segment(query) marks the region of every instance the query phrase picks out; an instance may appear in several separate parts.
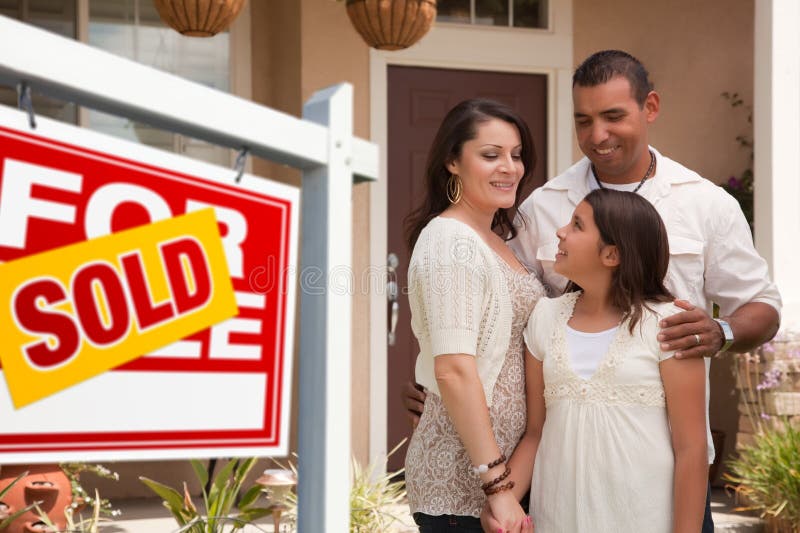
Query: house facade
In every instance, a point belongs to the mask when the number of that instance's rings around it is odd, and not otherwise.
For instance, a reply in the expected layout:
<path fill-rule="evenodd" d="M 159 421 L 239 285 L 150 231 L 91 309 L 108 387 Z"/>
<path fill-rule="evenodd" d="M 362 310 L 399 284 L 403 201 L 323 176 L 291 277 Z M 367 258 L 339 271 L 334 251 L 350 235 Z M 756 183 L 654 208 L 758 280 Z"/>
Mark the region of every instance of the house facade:
<path fill-rule="evenodd" d="M 414 343 L 411 338 L 407 303 L 400 295 L 394 345 L 387 340 L 392 310 L 387 298 L 386 281 L 403 282 L 408 253 L 402 243 L 402 220 L 418 194 L 426 147 L 444 113 L 458 101 L 471 96 L 490 96 L 517 106 L 526 117 L 534 132 L 538 161 L 535 175 L 539 184 L 565 170 L 580 156 L 573 136 L 570 77 L 575 66 L 594 51 L 618 47 L 640 58 L 649 70 L 662 102 L 661 115 L 651 130 L 651 141 L 661 152 L 720 184 L 752 167 L 750 148 L 742 148 L 736 137 L 755 138 L 756 204 L 756 245 L 770 263 L 787 305 L 787 317 L 799 316 L 800 284 L 791 274 L 800 268 L 787 243 L 800 232 L 797 204 L 800 199 L 800 81 L 796 27 L 800 14 L 794 0 L 615 0 L 601 3 L 590 0 L 439 0 L 439 20 L 419 43 L 403 51 L 370 50 L 351 26 L 344 3 L 331 0 L 250 0 L 227 33 L 208 39 L 185 38 L 163 26 L 149 0 L 0 0 L 0 12 L 299 117 L 304 103 L 318 89 L 346 80 L 354 85 L 354 133 L 381 146 L 381 180 L 353 184 L 352 452 L 362 463 L 385 453 L 411 431 L 399 402 L 399 387 L 413 376 Z M 34 101 L 38 111 L 71 122 L 224 165 L 231 165 L 235 155 L 225 149 L 62 102 Z M 123 481 L 100 485 L 105 497 L 146 496 L 136 477 L 143 475 L 173 483 L 194 477 L 189 467 L 176 461 L 114 464 Z M 726 452 L 733 449 L 738 415 L 730 360 L 718 359 L 712 365 L 712 426 L 726 432 Z M 249 162 L 252 173 L 299 185 L 300 171 L 263 160 Z M 388 254 L 396 255 L 399 265 L 387 275 Z M 722 93 L 736 94 L 743 104 L 734 107 Z M 0 93 L 0 100 L 11 104 L 14 93 Z M 755 129 L 748 120 L 753 108 Z"/>

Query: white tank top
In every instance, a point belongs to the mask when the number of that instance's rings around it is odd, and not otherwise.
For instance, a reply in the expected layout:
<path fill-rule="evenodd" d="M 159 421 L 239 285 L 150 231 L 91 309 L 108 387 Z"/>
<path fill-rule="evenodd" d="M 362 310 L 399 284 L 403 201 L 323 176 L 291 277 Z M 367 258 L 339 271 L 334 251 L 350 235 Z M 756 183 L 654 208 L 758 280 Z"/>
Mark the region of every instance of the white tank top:
<path fill-rule="evenodd" d="M 583 379 L 590 379 L 605 356 L 619 326 L 604 331 L 592 333 L 577 331 L 566 324 L 566 340 L 571 366 L 576 374 Z"/>

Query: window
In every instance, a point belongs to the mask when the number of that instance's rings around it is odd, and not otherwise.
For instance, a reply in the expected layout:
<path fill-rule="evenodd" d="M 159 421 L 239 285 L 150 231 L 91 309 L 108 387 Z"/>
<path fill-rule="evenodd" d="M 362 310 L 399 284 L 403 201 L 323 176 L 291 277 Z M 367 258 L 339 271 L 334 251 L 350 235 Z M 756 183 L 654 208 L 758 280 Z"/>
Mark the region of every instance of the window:
<path fill-rule="evenodd" d="M 210 38 L 193 38 L 181 36 L 162 22 L 151 0 L 0 0 L 0 15 L 5 15 L 70 38 L 86 35 L 90 45 L 219 90 L 231 92 L 231 63 L 235 57 L 230 32 L 224 32 Z M 131 121 L 126 118 L 86 109 L 79 110 L 75 104 L 49 99 L 38 94 L 33 86 L 33 106 L 37 114 L 80 125 L 105 133 L 225 166 L 231 165 L 232 150 Z M 0 103 L 16 107 L 16 90 L 0 86 Z"/>
<path fill-rule="evenodd" d="M 8 17 L 17 19 L 37 27 L 71 38 L 76 38 L 77 33 L 76 16 L 76 0 L 0 0 L 0 14 Z M 36 113 L 70 123 L 77 123 L 77 105 L 53 99 L 37 94 L 34 87 L 32 94 L 32 100 Z M 12 107 L 17 107 L 17 98 L 16 89 L 0 86 L 0 103 Z"/>
<path fill-rule="evenodd" d="M 92 0 L 89 5 L 89 44 L 110 52 L 222 91 L 230 91 L 229 75 L 230 37 L 228 31 L 209 38 L 192 38 L 182 36 L 162 22 L 151 0 Z M 90 110 L 86 126 L 92 129 L 163 149 L 173 151 L 210 162 L 229 166 L 231 155 L 228 149 L 155 128 L 121 117 Z"/>
<path fill-rule="evenodd" d="M 548 0 L 438 0 L 437 22 L 446 23 L 454 23 L 506 27 L 541 29 L 548 29 Z"/>

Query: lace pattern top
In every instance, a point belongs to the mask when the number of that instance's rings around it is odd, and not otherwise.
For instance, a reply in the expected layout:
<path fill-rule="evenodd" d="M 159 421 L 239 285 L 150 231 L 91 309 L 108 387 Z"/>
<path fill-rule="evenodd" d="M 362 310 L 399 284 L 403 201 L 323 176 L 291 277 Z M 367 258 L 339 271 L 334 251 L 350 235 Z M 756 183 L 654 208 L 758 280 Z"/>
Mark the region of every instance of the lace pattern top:
<path fill-rule="evenodd" d="M 420 422 L 411 439 L 406 458 L 406 480 L 411 513 L 420 512 L 431 515 L 453 514 L 479 517 L 485 500 L 480 478 L 471 472 L 471 462 L 439 395 L 429 391 Z M 526 418 L 523 330 L 536 302 L 546 292 L 534 274 L 524 274 L 514 271 L 502 259 L 497 258 L 509 290 L 512 314 L 510 342 L 494 387 L 494 401 L 488 410 L 497 444 L 509 458 L 526 428 Z"/>
<path fill-rule="evenodd" d="M 620 325 L 598 368 L 589 379 L 582 379 L 573 371 L 567 351 L 565 329 L 580 293 L 575 292 L 553 299 L 540 299 L 525 331 L 525 341 L 532 354 L 543 363 L 547 414 L 534 466 L 531 497 L 531 512 L 537 533 L 585 533 L 601 531 L 646 531 L 654 533 L 669 533 L 672 527 L 674 458 L 659 363 L 672 356 L 672 352 L 661 352 L 656 338 L 659 320 L 674 313 L 677 308 L 671 303 L 649 304 L 653 311 L 646 311 L 631 334 L 627 321 Z"/>
<path fill-rule="evenodd" d="M 477 369 L 489 406 L 493 401 L 493 389 L 509 346 L 512 316 L 509 289 L 502 261 L 471 227 L 455 219 L 439 216 L 430 221 L 420 234 L 409 262 L 409 304 L 411 311 L 411 326 L 420 346 L 415 369 L 416 381 L 435 394 L 439 393 L 434 371 L 434 360 L 437 355 L 452 353 L 475 355 Z"/>
<path fill-rule="evenodd" d="M 583 402 L 597 402 L 607 405 L 636 405 L 665 408 L 665 397 L 657 363 L 672 356 L 674 352 L 661 352 L 656 339 L 658 320 L 681 310 L 670 303 L 648 304 L 655 312 L 646 311 L 631 335 L 627 322 L 620 324 L 604 358 L 590 379 L 582 379 L 572 369 L 566 343 L 566 325 L 571 316 L 580 292 L 572 292 L 558 298 L 543 300 L 531 316 L 524 334 L 525 341 L 534 357 L 544 362 L 546 405 L 566 398 Z M 627 367 L 622 371 L 617 370 L 624 362 Z"/>

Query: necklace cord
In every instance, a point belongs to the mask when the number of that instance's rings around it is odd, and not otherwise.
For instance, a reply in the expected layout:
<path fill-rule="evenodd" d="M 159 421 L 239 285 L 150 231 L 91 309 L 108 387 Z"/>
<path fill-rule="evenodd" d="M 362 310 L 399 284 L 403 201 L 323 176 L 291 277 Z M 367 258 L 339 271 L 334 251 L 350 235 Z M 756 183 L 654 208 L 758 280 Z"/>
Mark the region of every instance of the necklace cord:
<path fill-rule="evenodd" d="M 632 192 L 637 193 L 642 186 L 649 177 L 651 177 L 651 173 L 653 172 L 655 165 L 655 156 L 652 150 L 649 151 L 650 159 L 650 164 L 645 174 L 637 186 Z M 599 179 L 593 162 L 590 166 L 593 176 L 600 189 L 606 189 L 606 188 Z"/>

